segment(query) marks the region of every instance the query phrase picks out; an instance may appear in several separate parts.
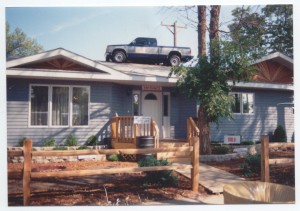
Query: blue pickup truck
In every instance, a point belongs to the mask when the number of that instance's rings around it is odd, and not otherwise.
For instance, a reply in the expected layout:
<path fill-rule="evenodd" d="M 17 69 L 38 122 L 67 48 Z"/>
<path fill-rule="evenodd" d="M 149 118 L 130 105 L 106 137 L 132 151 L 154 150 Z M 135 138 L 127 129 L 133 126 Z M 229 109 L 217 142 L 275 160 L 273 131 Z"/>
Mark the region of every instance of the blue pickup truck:
<path fill-rule="evenodd" d="M 105 55 L 106 61 L 112 61 L 117 63 L 121 63 L 129 61 L 133 61 L 153 64 L 157 64 L 162 63 L 166 65 L 177 66 L 182 62 L 186 62 L 192 59 L 191 53 L 191 49 L 188 47 L 177 47 L 161 46 L 157 46 L 157 40 L 154 38 L 138 37 L 129 44 L 123 45 L 109 45 L 107 46 Z"/>

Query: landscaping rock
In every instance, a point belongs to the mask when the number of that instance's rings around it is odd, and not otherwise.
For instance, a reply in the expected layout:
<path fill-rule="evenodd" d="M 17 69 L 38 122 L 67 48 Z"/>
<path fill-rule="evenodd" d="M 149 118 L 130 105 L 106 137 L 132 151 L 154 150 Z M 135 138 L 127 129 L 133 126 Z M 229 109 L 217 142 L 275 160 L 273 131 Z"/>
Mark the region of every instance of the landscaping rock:
<path fill-rule="evenodd" d="M 247 152 L 248 150 L 248 148 L 236 148 L 232 151 L 237 153 L 242 152 Z"/>
<path fill-rule="evenodd" d="M 247 151 L 248 153 L 248 154 L 252 155 L 257 154 L 256 148 L 253 144 L 252 146 L 249 146 Z"/>

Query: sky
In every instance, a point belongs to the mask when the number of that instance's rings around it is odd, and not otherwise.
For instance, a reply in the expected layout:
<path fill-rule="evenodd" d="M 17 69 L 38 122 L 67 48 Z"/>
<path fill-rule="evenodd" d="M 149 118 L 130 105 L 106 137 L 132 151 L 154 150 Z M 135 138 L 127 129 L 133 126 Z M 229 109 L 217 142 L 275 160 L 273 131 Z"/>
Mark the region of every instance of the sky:
<path fill-rule="evenodd" d="M 125 6 L 109 7 L 105 6 L 99 7 L 7 7 L 5 10 L 5 17 L 6 21 L 10 26 L 11 31 L 18 27 L 22 29 L 28 37 L 33 38 L 44 47 L 45 51 L 61 47 L 94 60 L 104 60 L 104 55 L 107 44 L 128 44 L 137 37 L 156 37 L 159 45 L 173 46 L 173 35 L 165 26 L 161 26 L 161 23 L 171 25 L 176 21 L 178 26 L 184 27 L 189 22 L 183 17 L 184 13 L 180 13 L 176 10 L 184 7 L 168 6 L 137 6 L 131 7 Z M 195 28 L 188 25 L 186 29 L 182 28 L 177 29 L 177 46 L 190 47 L 194 56 L 197 55 L 197 33 Z M 236 6 L 222 6 L 220 19 L 222 23 L 226 23 L 232 19 L 231 10 Z"/>

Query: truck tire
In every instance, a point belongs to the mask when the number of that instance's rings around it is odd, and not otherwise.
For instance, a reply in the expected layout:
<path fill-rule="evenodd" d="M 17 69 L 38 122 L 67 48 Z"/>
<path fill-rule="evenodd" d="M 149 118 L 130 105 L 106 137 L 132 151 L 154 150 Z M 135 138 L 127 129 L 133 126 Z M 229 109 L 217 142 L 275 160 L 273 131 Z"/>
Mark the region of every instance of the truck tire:
<path fill-rule="evenodd" d="M 122 51 L 118 50 L 114 52 L 112 58 L 113 61 L 117 63 L 122 63 L 126 61 L 126 56 L 124 52 Z"/>
<path fill-rule="evenodd" d="M 169 59 L 169 64 L 172 66 L 178 66 L 180 64 L 181 60 L 179 56 L 175 54 L 174 54 L 170 56 Z"/>

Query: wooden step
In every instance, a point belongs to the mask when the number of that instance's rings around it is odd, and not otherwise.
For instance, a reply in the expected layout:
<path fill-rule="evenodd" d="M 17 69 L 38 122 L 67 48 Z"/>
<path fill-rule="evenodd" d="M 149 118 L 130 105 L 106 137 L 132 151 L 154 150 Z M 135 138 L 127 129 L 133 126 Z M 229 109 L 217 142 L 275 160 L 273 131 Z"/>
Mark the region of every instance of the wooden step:
<path fill-rule="evenodd" d="M 176 162 L 191 162 L 191 158 L 189 157 L 171 157 L 166 159 L 168 160 L 168 161 L 173 163 Z"/>
<path fill-rule="evenodd" d="M 181 147 L 185 146 L 187 147 L 190 145 L 186 142 L 160 142 L 159 144 L 159 148 L 164 148 L 177 147 Z"/>
<path fill-rule="evenodd" d="M 162 138 L 158 140 L 161 142 L 166 142 L 164 143 L 171 142 L 173 143 L 174 141 L 174 143 L 183 142 L 187 143 L 187 140 L 185 139 L 180 139 L 166 138 Z"/>
<path fill-rule="evenodd" d="M 160 158 L 164 158 L 175 157 L 191 157 L 191 152 L 164 152 L 162 153 L 158 153 L 158 155 L 156 155 Z"/>

